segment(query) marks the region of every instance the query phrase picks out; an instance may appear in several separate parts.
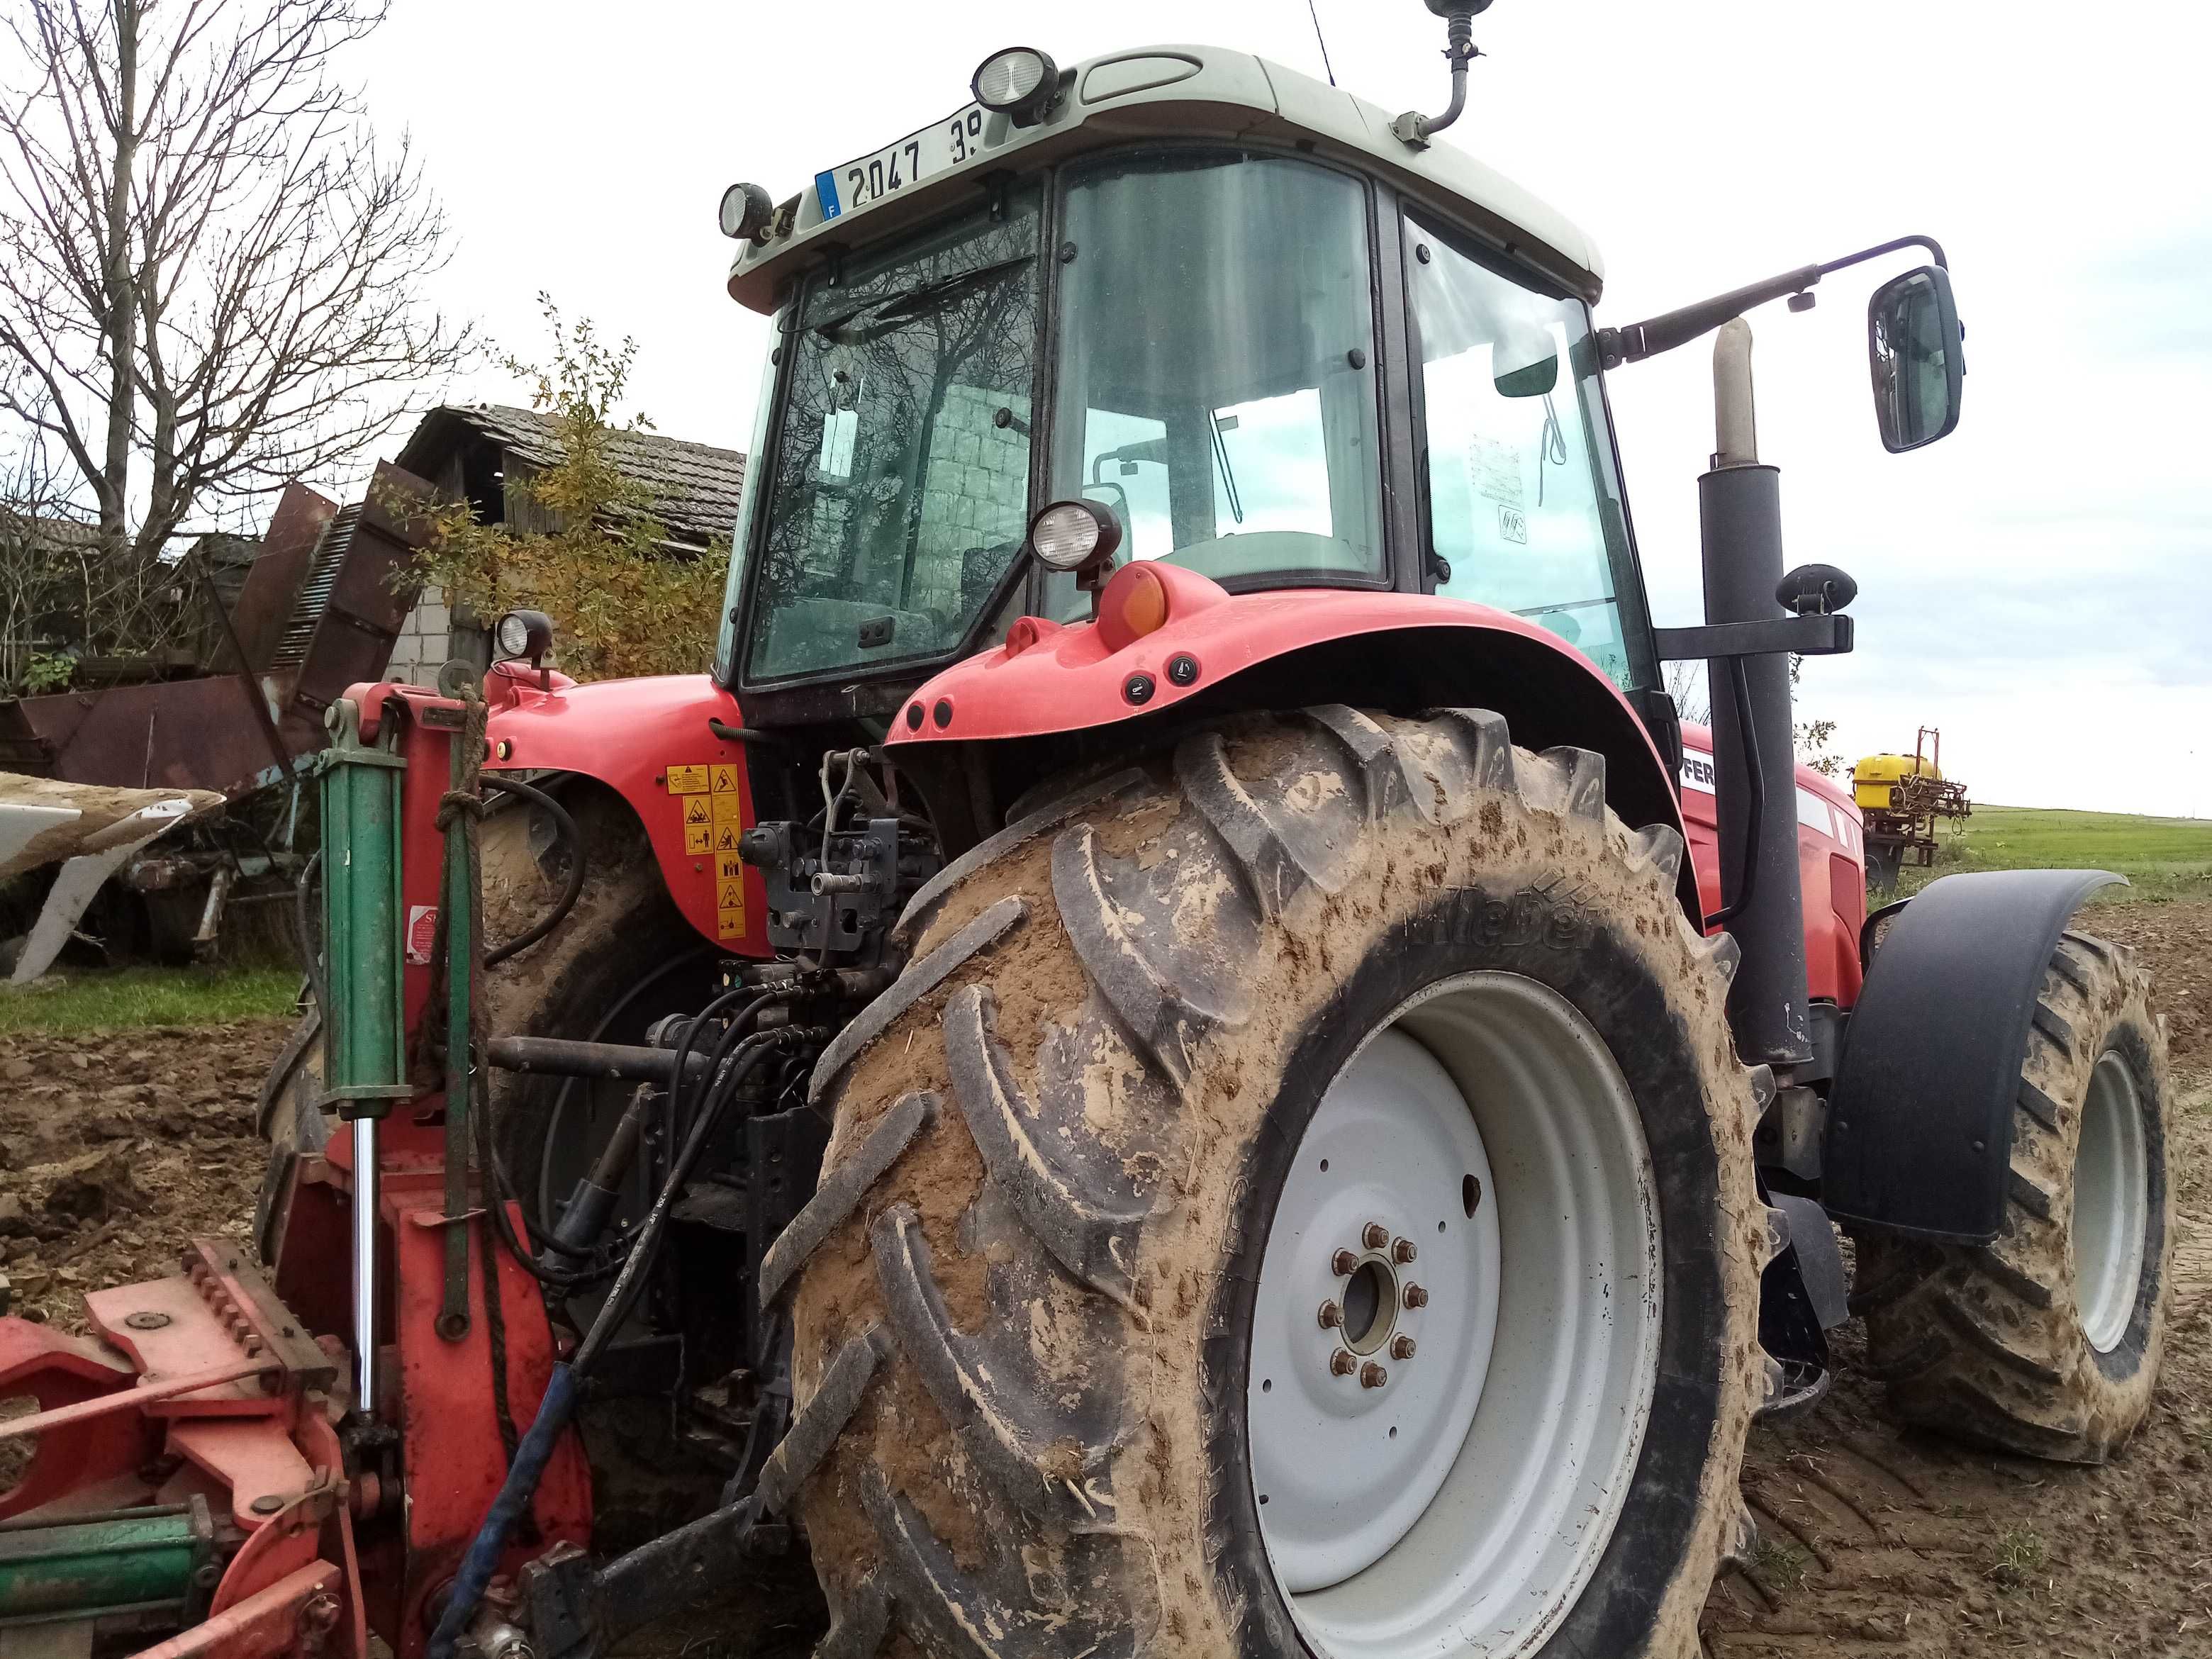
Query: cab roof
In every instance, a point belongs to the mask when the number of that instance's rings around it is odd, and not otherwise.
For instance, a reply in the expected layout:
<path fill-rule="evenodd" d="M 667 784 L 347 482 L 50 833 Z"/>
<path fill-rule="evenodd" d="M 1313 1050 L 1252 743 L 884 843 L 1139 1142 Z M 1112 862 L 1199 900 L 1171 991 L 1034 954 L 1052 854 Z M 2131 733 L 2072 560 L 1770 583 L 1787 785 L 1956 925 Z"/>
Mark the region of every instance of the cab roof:
<path fill-rule="evenodd" d="M 989 173 L 1040 166 L 1116 144 L 1148 138 L 1194 137 L 1298 147 L 1376 173 L 1547 273 L 1569 289 L 1594 302 L 1601 286 L 1602 267 L 1595 245 L 1573 222 L 1496 171 L 1445 142 L 1417 150 L 1391 134 L 1393 114 L 1357 96 L 1249 53 L 1213 46 L 1176 45 L 1146 47 L 1091 58 L 1062 72 L 1063 92 L 1050 113 L 1026 128 L 1003 114 L 985 114 L 980 142 L 969 141 L 967 159 L 929 173 L 921 181 L 830 217 L 814 185 L 783 201 L 760 240 L 744 245 L 727 280 L 730 295 L 752 310 L 773 312 L 788 280 L 833 248 L 859 249 L 965 202 Z M 824 171 L 833 174 L 853 156 L 823 156 Z M 972 106 L 964 103 L 946 113 L 943 127 Z"/>

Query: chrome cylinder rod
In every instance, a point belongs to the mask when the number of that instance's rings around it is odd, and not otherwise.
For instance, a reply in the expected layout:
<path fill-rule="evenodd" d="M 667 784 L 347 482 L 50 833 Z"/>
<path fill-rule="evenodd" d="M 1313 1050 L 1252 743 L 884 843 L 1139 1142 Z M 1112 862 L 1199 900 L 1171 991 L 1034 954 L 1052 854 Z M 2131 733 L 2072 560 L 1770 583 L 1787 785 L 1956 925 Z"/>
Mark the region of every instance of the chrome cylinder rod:
<path fill-rule="evenodd" d="M 379 1207 L 379 1119 L 362 1115 L 351 1123 L 353 1162 L 352 1262 L 354 1380 L 355 1409 L 364 1418 L 374 1418 L 379 1404 L 376 1380 L 380 1287 L 377 1276 L 377 1228 Z"/>

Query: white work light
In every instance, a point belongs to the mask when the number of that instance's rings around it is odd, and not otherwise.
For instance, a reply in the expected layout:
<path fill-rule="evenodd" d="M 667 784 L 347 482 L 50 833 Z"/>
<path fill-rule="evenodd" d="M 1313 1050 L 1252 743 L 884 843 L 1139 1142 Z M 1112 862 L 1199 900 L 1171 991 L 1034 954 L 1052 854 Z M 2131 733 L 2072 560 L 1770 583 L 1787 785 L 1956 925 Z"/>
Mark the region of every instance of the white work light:
<path fill-rule="evenodd" d="M 1060 72 L 1050 56 L 1030 47 L 1001 51 L 984 61 L 973 77 L 970 87 L 976 101 L 986 110 L 1009 115 L 1018 125 L 1029 125 L 1049 112 L 1060 94 Z"/>
<path fill-rule="evenodd" d="M 733 239 L 755 240 L 767 228 L 775 211 L 767 190 L 755 183 L 732 184 L 721 198 L 718 219 L 722 234 Z"/>
<path fill-rule="evenodd" d="M 1074 570 L 1096 561 L 1110 559 L 1121 538 L 1121 525 L 1109 509 L 1087 501 L 1073 500 L 1048 505 L 1031 522 L 1029 538 L 1031 550 L 1041 562 L 1054 571 Z"/>
<path fill-rule="evenodd" d="M 501 659 L 527 659 L 534 666 L 538 665 L 552 643 L 553 623 L 544 613 L 530 609 L 508 611 L 498 618 L 494 629 L 495 653 Z"/>

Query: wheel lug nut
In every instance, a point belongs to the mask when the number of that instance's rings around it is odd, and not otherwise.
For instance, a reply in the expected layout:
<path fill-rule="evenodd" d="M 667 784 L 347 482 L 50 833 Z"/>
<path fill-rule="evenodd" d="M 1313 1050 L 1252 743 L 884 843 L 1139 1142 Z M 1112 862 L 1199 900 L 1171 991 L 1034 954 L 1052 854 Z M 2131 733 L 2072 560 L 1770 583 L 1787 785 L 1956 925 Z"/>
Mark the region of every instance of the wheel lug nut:
<path fill-rule="evenodd" d="M 1356 1254 L 1349 1249 L 1340 1249 L 1335 1252 L 1332 1260 L 1332 1269 L 1338 1277 L 1347 1277 L 1356 1271 L 1358 1264 Z"/>
<path fill-rule="evenodd" d="M 1390 1235 L 1389 1230 L 1380 1223 L 1370 1223 L 1365 1226 L 1363 1235 L 1363 1242 L 1368 1249 L 1380 1250 L 1390 1242 Z"/>
<path fill-rule="evenodd" d="M 1324 1328 L 1334 1328 L 1342 1325 L 1342 1311 L 1339 1304 L 1332 1300 L 1325 1300 L 1320 1306 L 1317 1316 L 1320 1326 Z"/>
<path fill-rule="evenodd" d="M 1378 1389 L 1385 1385 L 1389 1376 L 1385 1367 L 1377 1363 L 1369 1362 L 1360 1369 L 1360 1380 L 1363 1387 L 1368 1389 Z"/>
<path fill-rule="evenodd" d="M 1403 1295 L 1404 1305 L 1410 1310 L 1417 1310 L 1425 1306 L 1429 1300 L 1429 1294 L 1425 1288 L 1417 1284 L 1408 1284 L 1405 1288 Z"/>
<path fill-rule="evenodd" d="M 1331 1373 L 1337 1376 L 1351 1376 L 1358 1369 L 1358 1362 L 1350 1351 L 1340 1348 L 1333 1353 L 1330 1363 Z"/>
<path fill-rule="evenodd" d="M 1417 1247 L 1412 1239 L 1401 1237 L 1395 1241 L 1391 1252 L 1393 1261 L 1399 1265 L 1407 1265 L 1415 1261 L 1417 1255 Z"/>
<path fill-rule="evenodd" d="M 1391 1347 L 1392 1358 L 1401 1361 L 1410 1360 L 1416 1353 L 1416 1341 L 1410 1336 L 1401 1334 L 1394 1339 Z"/>

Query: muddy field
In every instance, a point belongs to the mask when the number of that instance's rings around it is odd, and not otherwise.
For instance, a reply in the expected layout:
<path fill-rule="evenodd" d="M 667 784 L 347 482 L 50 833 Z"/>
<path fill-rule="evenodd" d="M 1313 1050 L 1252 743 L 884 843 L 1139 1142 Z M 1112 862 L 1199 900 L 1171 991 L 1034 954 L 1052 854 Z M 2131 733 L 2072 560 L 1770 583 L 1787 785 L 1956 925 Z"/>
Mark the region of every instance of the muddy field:
<path fill-rule="evenodd" d="M 2160 1391 L 2142 1431 L 2108 1467 L 2087 1470 L 1970 1453 L 1881 1420 L 1878 1388 L 1851 1372 L 1863 1346 L 1856 1321 L 1839 1334 L 1840 1377 L 1832 1395 L 1801 1422 L 1754 1431 L 1744 1486 L 1763 1534 L 1753 1568 L 1725 1576 L 1709 1604 L 1705 1635 L 1713 1659 L 1877 1654 L 1899 1659 L 1978 1659 L 2001 1655 L 2153 1659 L 2212 1654 L 2212 902 L 2118 906 L 2094 913 L 2090 930 L 2136 946 L 2154 971 L 2180 1090 L 2169 1155 L 2180 1205 L 2177 1301 Z"/>
<path fill-rule="evenodd" d="M 2146 1426 L 2119 1459 L 2099 1470 L 1972 1456 L 1882 1422 L 1875 1389 L 1850 1370 L 1861 1346 L 1856 1324 L 1839 1334 L 1843 1371 L 1833 1394 L 1803 1420 L 1755 1431 L 1745 1486 L 1763 1532 L 1757 1560 L 1716 1587 L 1705 1627 L 1713 1659 L 1880 1654 L 1904 1659 L 1975 1659 L 2000 1655 L 2159 1656 L 2212 1654 L 2212 902 L 2119 906 L 2095 915 L 2094 930 L 2138 947 L 2156 971 L 2181 1090 L 2172 1157 L 2182 1209 L 2178 1299 L 2161 1390 Z M 286 1027 L 264 1020 L 204 1030 L 153 1029 L 107 1038 L 0 1037 L 0 1241 L 16 1312 L 74 1326 L 84 1289 L 173 1272 L 177 1243 L 194 1233 L 243 1234 L 264 1164 L 251 1119 L 256 1087 Z"/>

